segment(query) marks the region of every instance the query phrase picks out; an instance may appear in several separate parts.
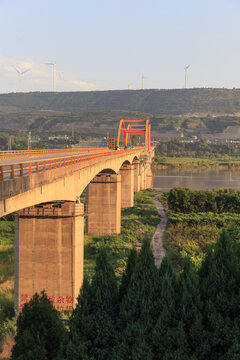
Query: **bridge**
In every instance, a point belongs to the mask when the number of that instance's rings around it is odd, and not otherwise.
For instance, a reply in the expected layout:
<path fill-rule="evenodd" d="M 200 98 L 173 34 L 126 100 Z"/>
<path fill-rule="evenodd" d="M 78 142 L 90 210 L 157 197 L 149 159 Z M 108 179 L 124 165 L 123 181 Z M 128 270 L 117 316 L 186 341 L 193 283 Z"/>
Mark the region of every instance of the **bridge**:
<path fill-rule="evenodd" d="M 106 149 L 83 149 L 45 150 L 18 152 L 6 152 L 0 153 L 0 217 L 15 212 L 15 311 L 18 312 L 34 293 L 45 289 L 58 310 L 73 310 L 83 279 L 84 247 L 84 229 L 88 234 L 101 235 L 119 234 L 121 230 L 121 209 L 133 206 L 134 192 L 152 187 L 151 166 L 153 151 L 149 144 L 144 147 L 138 147 L 131 149 L 112 150 Z M 87 201 L 86 206 L 80 201 L 80 197 L 85 189 Z"/>

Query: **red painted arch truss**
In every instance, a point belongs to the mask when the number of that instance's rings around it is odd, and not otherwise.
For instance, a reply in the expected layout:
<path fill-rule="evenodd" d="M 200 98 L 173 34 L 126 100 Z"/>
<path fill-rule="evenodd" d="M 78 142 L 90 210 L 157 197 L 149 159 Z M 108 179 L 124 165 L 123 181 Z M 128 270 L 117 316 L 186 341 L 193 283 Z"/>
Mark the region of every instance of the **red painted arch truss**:
<path fill-rule="evenodd" d="M 117 141 L 117 146 L 119 146 L 121 135 L 122 132 L 123 134 L 124 142 L 124 146 L 128 146 L 128 140 L 130 137 L 130 145 L 132 145 L 132 137 L 133 135 L 144 136 L 145 138 L 145 150 L 151 150 L 151 125 L 149 124 L 149 120 L 121 120 L 119 124 L 118 134 Z"/>

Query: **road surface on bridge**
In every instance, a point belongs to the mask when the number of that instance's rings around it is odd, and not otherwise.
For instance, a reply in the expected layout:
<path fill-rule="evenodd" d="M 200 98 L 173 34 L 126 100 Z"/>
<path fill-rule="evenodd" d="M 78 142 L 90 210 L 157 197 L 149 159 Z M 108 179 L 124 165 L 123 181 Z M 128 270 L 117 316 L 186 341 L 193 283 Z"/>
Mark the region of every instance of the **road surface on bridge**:
<path fill-rule="evenodd" d="M 107 152 L 111 151 L 107 148 L 104 148 L 96 150 L 94 149 L 91 151 L 83 149 L 78 149 L 70 154 L 69 153 L 65 153 L 64 150 L 60 153 L 44 154 L 38 154 L 26 156 L 14 156 L 16 157 L 11 156 L 10 158 L 6 159 L 6 158 L 2 160 L 0 156 L 0 166 L 3 165 L 8 165 L 21 163 L 29 161 L 41 161 L 49 159 L 61 158 L 72 156 L 82 155 L 89 154 L 89 153 L 93 154 L 101 152 Z"/>
<path fill-rule="evenodd" d="M 107 148 L 99 148 L 95 150 L 83 149 L 76 149 L 76 151 L 73 150 L 71 153 L 62 151 L 57 153 L 48 153 L 32 155 L 26 155 L 15 158 L 10 157 L 9 159 L 0 160 L 0 180 L 8 180 L 16 177 L 28 175 L 35 173 L 46 171 L 58 168 L 81 161 L 89 160 L 95 157 L 105 156 L 115 151 L 110 150 Z"/>

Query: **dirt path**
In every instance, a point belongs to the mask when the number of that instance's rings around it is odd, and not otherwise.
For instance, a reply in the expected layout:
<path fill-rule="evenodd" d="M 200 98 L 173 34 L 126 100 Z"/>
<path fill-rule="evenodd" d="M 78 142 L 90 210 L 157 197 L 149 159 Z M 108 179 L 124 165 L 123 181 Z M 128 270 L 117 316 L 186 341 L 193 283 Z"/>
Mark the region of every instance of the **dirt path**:
<path fill-rule="evenodd" d="M 152 247 L 153 253 L 155 260 L 155 265 L 159 268 L 162 261 L 162 259 L 166 253 L 166 251 L 163 246 L 164 233 L 166 228 L 167 220 L 167 216 L 163 208 L 163 205 L 158 201 L 159 194 L 154 197 L 154 201 L 158 212 L 161 217 L 161 221 L 158 225 L 154 235 L 153 234 L 152 243 Z"/>

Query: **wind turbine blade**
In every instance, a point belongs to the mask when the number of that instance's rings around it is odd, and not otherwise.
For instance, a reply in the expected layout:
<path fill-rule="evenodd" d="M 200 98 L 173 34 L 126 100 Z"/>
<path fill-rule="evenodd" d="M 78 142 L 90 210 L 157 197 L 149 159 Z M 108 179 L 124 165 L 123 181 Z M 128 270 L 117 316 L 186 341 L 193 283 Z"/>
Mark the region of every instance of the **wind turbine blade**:
<path fill-rule="evenodd" d="M 31 70 L 32 69 L 28 69 L 22 72 L 21 71 L 21 75 L 22 75 Z"/>
<path fill-rule="evenodd" d="M 14 65 L 13 67 L 16 71 L 18 74 L 22 74 L 21 73 Z"/>

